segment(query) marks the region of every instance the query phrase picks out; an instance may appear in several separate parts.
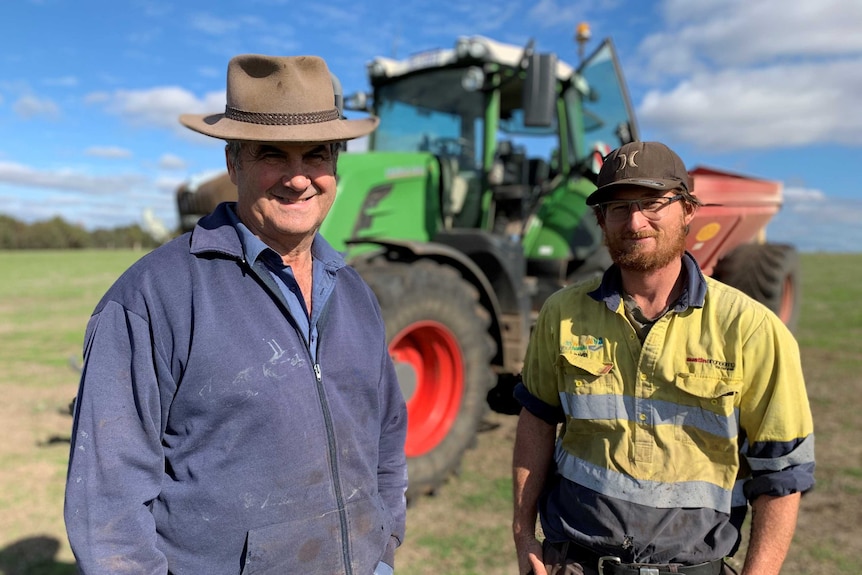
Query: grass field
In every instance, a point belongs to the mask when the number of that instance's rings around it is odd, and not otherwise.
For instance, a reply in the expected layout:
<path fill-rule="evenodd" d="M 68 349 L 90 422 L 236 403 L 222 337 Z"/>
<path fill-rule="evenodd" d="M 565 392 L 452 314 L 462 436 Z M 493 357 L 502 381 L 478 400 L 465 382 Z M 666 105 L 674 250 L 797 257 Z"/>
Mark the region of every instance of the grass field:
<path fill-rule="evenodd" d="M 2 443 L 0 447 L 0 575 L 70 575 L 75 572 L 74 561 L 66 541 L 62 518 L 63 487 L 71 420 L 66 409 L 77 388 L 77 374 L 69 359 L 79 360 L 83 335 L 88 315 L 110 283 L 142 253 L 129 251 L 70 251 L 66 252 L 0 252 L 0 374 Z M 862 254 L 804 254 L 802 260 L 802 316 L 797 330 L 816 427 L 818 464 L 816 489 L 805 497 L 792 552 L 782 574 L 857 574 L 862 550 L 862 333 Z M 410 575 L 516 574 L 514 551 L 509 534 L 511 508 L 510 465 L 515 418 L 493 414 L 488 419 L 476 447 L 466 456 L 460 473 L 434 495 L 417 501 L 408 511 L 408 537 L 397 558 L 399 573 Z"/>

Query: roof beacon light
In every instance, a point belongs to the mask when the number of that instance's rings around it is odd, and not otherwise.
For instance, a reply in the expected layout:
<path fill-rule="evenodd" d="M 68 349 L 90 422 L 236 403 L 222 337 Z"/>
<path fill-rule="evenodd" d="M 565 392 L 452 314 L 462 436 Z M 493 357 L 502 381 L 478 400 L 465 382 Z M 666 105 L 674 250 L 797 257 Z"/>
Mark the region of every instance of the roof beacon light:
<path fill-rule="evenodd" d="M 585 44 L 591 39 L 591 30 L 589 24 L 586 22 L 581 22 L 577 24 L 575 32 L 575 39 L 578 45 L 579 60 L 583 60 Z"/>

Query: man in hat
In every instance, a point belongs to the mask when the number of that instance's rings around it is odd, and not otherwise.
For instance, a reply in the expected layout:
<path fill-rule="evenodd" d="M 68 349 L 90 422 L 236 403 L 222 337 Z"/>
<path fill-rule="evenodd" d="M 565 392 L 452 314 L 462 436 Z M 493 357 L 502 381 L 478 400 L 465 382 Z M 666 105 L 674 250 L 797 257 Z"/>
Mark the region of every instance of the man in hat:
<path fill-rule="evenodd" d="M 97 306 L 86 330 L 84 367 L 77 400 L 66 491 L 65 518 L 70 542 L 82 573 L 299 574 L 390 574 L 405 527 L 406 461 L 404 451 L 407 413 L 386 346 L 384 327 L 375 297 L 360 277 L 317 232 L 336 195 L 336 165 L 340 143 L 372 132 L 377 119 L 345 120 L 337 107 L 330 72 L 321 58 L 242 55 L 229 61 L 227 80 L 227 104 L 224 114 L 181 116 L 184 126 L 226 142 L 227 169 L 238 190 L 238 202 L 222 204 L 193 230 L 146 255 L 122 275 Z"/>
<path fill-rule="evenodd" d="M 778 574 L 793 535 L 801 495 L 814 485 L 814 436 L 797 343 L 775 314 L 735 289 L 703 276 L 694 258 L 685 251 L 686 234 L 698 204 L 683 162 L 671 149 L 657 142 L 631 142 L 612 152 L 601 166 L 597 189 L 586 201 L 594 210 L 614 263 L 601 278 L 566 287 L 548 299 L 538 318 L 516 394 L 522 405 L 513 457 L 514 505 L 513 531 L 521 574 L 654 575 L 669 573 L 712 575 L 735 573 L 723 560 L 737 552 L 748 503 L 753 509 L 750 540 L 743 570 L 744 575 Z M 537 514 L 545 537 L 541 544 L 535 535 Z"/>

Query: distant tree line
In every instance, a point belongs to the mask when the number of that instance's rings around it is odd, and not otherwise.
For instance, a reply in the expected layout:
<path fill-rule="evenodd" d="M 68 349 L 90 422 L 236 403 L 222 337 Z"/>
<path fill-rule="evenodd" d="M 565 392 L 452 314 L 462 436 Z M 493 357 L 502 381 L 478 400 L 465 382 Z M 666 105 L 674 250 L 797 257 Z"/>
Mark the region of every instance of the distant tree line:
<path fill-rule="evenodd" d="M 145 230 L 138 225 L 88 231 L 81 226 L 68 223 L 60 217 L 28 224 L 5 215 L 0 214 L 0 249 L 62 249 L 119 248 L 151 249 L 161 244 Z"/>

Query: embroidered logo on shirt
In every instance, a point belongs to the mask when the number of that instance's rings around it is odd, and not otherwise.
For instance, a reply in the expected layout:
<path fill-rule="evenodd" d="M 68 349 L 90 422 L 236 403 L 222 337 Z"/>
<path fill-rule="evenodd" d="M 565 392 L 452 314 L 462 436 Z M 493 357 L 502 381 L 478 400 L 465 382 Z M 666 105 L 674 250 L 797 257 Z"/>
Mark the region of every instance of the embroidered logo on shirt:
<path fill-rule="evenodd" d="M 604 340 L 605 339 L 587 335 L 588 336 L 580 336 L 579 341 L 566 340 L 560 346 L 560 353 L 575 353 L 579 355 L 586 356 L 586 352 L 595 352 L 601 350 L 604 344 Z"/>
<path fill-rule="evenodd" d="M 703 358 L 688 357 L 685 362 L 692 363 L 701 363 L 710 364 L 727 371 L 734 371 L 735 367 L 735 362 L 731 362 L 721 361 L 713 359 Z"/>

